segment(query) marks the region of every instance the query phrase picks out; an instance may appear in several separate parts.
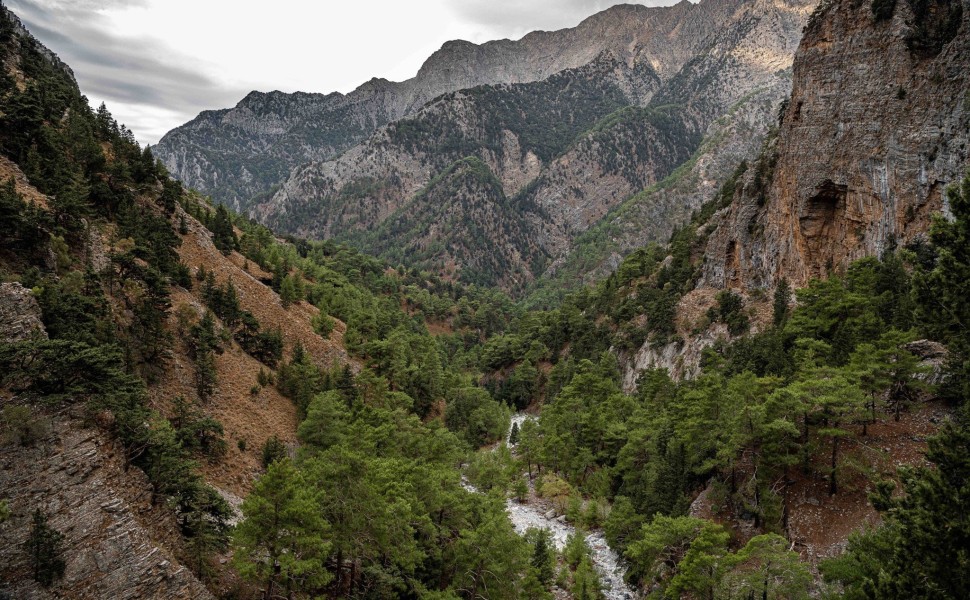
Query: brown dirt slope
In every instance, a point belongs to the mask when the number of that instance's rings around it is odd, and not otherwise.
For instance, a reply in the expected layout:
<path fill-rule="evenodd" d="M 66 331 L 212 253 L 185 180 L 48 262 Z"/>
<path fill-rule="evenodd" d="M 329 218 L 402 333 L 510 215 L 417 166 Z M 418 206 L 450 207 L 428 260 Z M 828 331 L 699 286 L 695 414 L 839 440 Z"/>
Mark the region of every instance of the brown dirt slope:
<path fill-rule="evenodd" d="M 918 404 L 903 414 L 900 422 L 895 422 L 890 414 L 880 413 L 876 424 L 869 424 L 867 436 L 855 435 L 846 439 L 840 454 L 838 475 L 839 489 L 836 495 L 830 497 L 828 477 L 822 473 L 805 474 L 800 468 L 794 468 L 773 486 L 783 495 L 788 510 L 787 535 L 794 549 L 813 565 L 843 551 L 850 533 L 876 525 L 882 520 L 867 498 L 879 479 L 896 479 L 898 467 L 907 466 L 925 466 L 926 439 L 937 432 L 948 411 L 943 403 L 932 401 Z M 733 513 L 727 503 L 709 486 L 695 500 L 691 507 L 691 516 L 716 520 L 733 530 L 739 544 L 761 532 L 753 526 L 753 522 Z M 822 447 L 812 459 L 813 464 L 825 464 L 829 450 Z M 751 476 L 750 469 L 742 468 L 738 483 L 742 486 Z M 861 427 L 854 427 L 854 434 L 861 434 Z"/>
<path fill-rule="evenodd" d="M 6 183 L 10 178 L 14 179 L 16 192 L 22 196 L 26 202 L 32 202 L 43 208 L 48 208 L 47 196 L 38 191 L 34 186 L 29 183 L 25 175 L 16 163 L 4 156 L 0 156 L 0 183 Z"/>
<path fill-rule="evenodd" d="M 250 393 L 260 370 L 272 371 L 232 343 L 216 359 L 218 385 L 213 398 L 203 407 L 204 411 L 223 425 L 228 448 L 225 457 L 215 463 L 204 463 L 202 467 L 206 480 L 222 491 L 238 496 L 245 496 L 261 469 L 261 449 L 266 440 L 275 436 L 291 447 L 295 447 L 298 418 L 295 406 L 272 386 L 261 388 L 257 394 Z M 262 281 L 272 277 L 238 253 L 226 257 L 215 248 L 206 229 L 198 221 L 185 214 L 188 231 L 179 250 L 181 258 L 194 274 L 201 266 L 212 272 L 220 285 L 231 279 L 236 288 L 242 308 L 254 313 L 263 329 L 281 329 L 285 344 L 285 354 L 288 358 L 296 344 L 300 343 L 317 364 L 324 368 L 348 363 L 356 371 L 359 365 L 348 356 L 341 343 L 345 325 L 339 322 L 328 340 L 314 333 L 310 320 L 320 311 L 306 302 L 296 303 L 284 309 L 277 294 Z M 176 336 L 172 358 L 158 384 L 152 386 L 151 393 L 156 407 L 166 413 L 170 408 L 172 399 L 179 395 L 194 401 L 197 397 L 194 381 L 195 367 L 180 329 L 177 315 L 188 307 L 197 318 L 205 309 L 199 286 L 190 291 L 174 288 L 169 326 Z M 238 444 L 244 440 L 246 449 L 241 451 Z"/>

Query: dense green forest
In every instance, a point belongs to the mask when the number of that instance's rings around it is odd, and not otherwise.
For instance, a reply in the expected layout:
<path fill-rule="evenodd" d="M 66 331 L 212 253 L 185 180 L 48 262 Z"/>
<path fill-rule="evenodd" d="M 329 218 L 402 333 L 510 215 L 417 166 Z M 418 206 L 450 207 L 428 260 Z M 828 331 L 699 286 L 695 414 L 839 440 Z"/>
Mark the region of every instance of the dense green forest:
<path fill-rule="evenodd" d="M 0 150 L 46 198 L 45 204 L 24 199 L 11 179 L 0 186 L 0 278 L 29 288 L 39 304 L 47 336 L 0 344 L 4 444 L 35 444 L 49 414 L 78 408 L 89 425 L 109 431 L 151 483 L 154 505 L 175 515 L 184 546 L 183 562 L 212 587 L 226 568 L 240 575 L 226 597 L 448 598 L 551 598 L 558 589 L 584 600 L 603 597 L 588 547 L 578 534 L 559 552 L 545 532 L 516 533 L 506 514 L 506 501 L 535 491 L 581 529 L 600 528 L 625 561 L 629 584 L 649 597 L 761 598 L 965 598 L 970 596 L 970 429 L 965 399 L 970 389 L 970 177 L 948 193 L 952 219 L 936 219 L 927 240 L 856 262 L 846 271 L 793 292 L 784 281 L 774 290 L 772 323 L 755 333 L 742 295 L 722 290 L 705 319 L 724 323 L 734 339 L 707 350 L 698 377 L 675 382 L 665 370 L 642 372 L 635 393 L 622 391 L 620 361 L 644 344 L 683 343 L 674 325 L 677 302 L 694 287 L 710 215 L 731 201 L 737 176 L 664 245 L 633 252 L 604 282 L 573 294 L 550 310 L 529 310 L 494 289 L 450 282 L 428 272 L 391 265 L 334 242 L 285 239 L 182 188 L 104 107 L 92 110 L 65 69 L 47 59 L 29 38 L 15 38 L 6 10 L 0 10 L 0 62 L 14 60 L 26 84 L 0 72 Z M 231 506 L 201 477 L 200 462 L 217 461 L 227 451 L 221 424 L 205 412 L 218 377 L 213 358 L 234 344 L 263 365 L 257 380 L 289 397 L 299 414 L 299 448 L 291 453 L 278 440 L 262 448 L 263 471 L 241 507 L 241 522 L 231 527 Z M 241 308 L 237 289 L 201 269 L 193 274 L 176 252 L 195 219 L 226 256 L 236 251 L 267 274 L 284 307 L 304 300 L 321 309 L 312 326 L 323 338 L 344 324 L 343 345 L 359 366 L 318 366 L 303 347 Z M 787 540 L 786 486 L 797 478 L 823 480 L 831 497 L 870 481 L 883 524 L 853 535 L 844 554 L 820 565 L 821 580 Z M 873 422 L 898 419 L 929 395 L 945 399 L 953 415 L 929 443 L 929 466 L 896 472 L 857 454 Z M 170 412 L 149 406 L 148 393 L 165 376 L 178 336 L 169 323 L 176 289 L 200 291 L 207 312 L 185 326 L 197 395 L 172 399 Z M 24 552 L 37 582 L 55 587 L 64 570 L 60 536 L 37 506 Z M 908 344 L 924 337 L 947 345 L 948 358 L 936 386 Z M 706 487 L 728 518 L 715 521 L 688 516 L 689 503 Z M 527 409 L 539 414 L 513 430 L 514 451 L 504 443 L 511 413 Z M 110 251 L 103 262 L 92 258 L 90 236 L 104 236 Z M 743 540 L 731 525 L 751 524 Z"/>

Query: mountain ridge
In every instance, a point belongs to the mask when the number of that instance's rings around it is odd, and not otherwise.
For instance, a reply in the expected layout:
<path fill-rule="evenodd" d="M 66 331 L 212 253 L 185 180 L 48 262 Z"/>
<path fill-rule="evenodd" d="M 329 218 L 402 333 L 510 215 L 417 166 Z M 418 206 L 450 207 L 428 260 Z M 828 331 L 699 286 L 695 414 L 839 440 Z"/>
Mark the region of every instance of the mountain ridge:
<path fill-rule="evenodd" d="M 316 94 L 305 92 L 277 97 L 292 100 L 285 105 L 262 113 L 242 101 L 235 108 L 206 111 L 188 123 L 167 133 L 153 149 L 172 174 L 188 185 L 240 211 L 247 210 L 251 198 L 279 184 L 292 168 L 309 161 L 332 159 L 385 124 L 413 113 L 427 102 L 444 93 L 485 84 L 531 82 L 589 63 L 605 50 L 613 50 L 630 64 L 643 59 L 660 74 L 670 71 L 689 57 L 691 32 L 708 22 L 724 18 L 743 3 L 739 0 L 705 0 L 695 5 L 685 1 L 669 7 L 644 7 L 637 5 L 619 5 L 587 18 L 576 27 L 550 32 L 531 32 L 519 40 L 498 40 L 481 44 L 458 41 L 448 42 L 430 56 L 414 77 L 401 83 L 373 78 L 349 94 Z M 656 34 L 642 40 L 640 32 L 656 28 Z M 287 120 L 282 112 L 303 117 Z M 315 126 L 304 126 L 308 120 L 317 121 Z M 273 149 L 271 158 L 266 156 L 268 147 Z M 674 30 L 683 35 L 669 37 Z M 262 129 L 264 119 L 269 128 Z M 283 129 L 269 127 L 275 123 Z"/>

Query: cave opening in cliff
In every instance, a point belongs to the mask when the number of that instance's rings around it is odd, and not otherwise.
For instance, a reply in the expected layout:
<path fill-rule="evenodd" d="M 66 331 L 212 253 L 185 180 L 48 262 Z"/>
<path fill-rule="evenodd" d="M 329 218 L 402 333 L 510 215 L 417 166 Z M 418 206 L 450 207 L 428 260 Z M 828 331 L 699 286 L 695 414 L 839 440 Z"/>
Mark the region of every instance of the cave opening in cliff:
<path fill-rule="evenodd" d="M 799 223 L 802 237 L 805 242 L 807 255 L 812 257 L 812 262 L 817 265 L 826 264 L 825 269 L 816 273 L 815 276 L 821 276 L 830 271 L 835 259 L 835 248 L 841 227 L 839 215 L 845 213 L 847 190 L 847 186 L 834 183 L 831 179 L 825 179 L 816 189 L 814 194 L 808 199 L 803 208 Z"/>

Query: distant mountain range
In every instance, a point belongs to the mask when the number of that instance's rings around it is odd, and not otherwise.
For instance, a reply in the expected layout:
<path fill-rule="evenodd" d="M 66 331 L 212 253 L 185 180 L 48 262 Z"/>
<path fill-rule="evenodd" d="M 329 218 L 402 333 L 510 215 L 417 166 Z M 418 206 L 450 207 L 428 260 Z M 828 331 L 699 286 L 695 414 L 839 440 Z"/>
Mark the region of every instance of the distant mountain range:
<path fill-rule="evenodd" d="M 404 265 L 430 268 L 464 281 L 521 291 L 545 274 L 608 269 L 625 251 L 648 241 L 662 240 L 725 179 L 739 159 L 755 154 L 790 87 L 792 58 L 813 1 L 707 0 L 661 8 L 621 5 L 596 14 L 574 28 L 482 44 L 450 42 L 428 59 L 415 78 L 399 83 L 374 79 L 348 95 L 251 93 L 233 109 L 209 111 L 164 136 L 154 150 L 178 179 L 283 232 L 344 240 Z M 575 239 L 620 206 L 636 223 L 619 225 L 626 233 L 604 246 L 598 239 L 576 248 Z M 702 179 L 692 190 L 663 197 L 642 192 L 675 174 Z M 490 180 L 484 188 L 454 181 L 470 170 Z M 471 222 L 486 215 L 500 220 L 483 228 Z M 470 256 L 487 247 L 488 260 Z"/>

